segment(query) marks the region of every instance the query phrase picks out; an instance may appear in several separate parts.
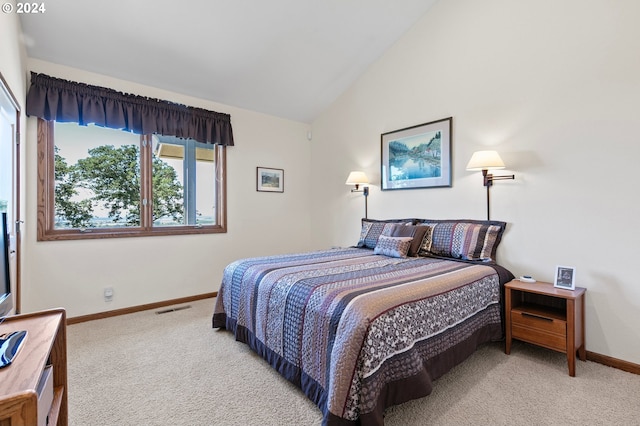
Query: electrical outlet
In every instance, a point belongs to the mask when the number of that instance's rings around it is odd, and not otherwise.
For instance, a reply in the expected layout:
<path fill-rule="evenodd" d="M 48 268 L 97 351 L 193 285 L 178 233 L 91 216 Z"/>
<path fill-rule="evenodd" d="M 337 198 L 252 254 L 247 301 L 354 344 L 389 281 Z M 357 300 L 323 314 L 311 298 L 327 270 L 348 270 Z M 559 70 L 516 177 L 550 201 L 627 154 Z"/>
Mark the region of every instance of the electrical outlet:
<path fill-rule="evenodd" d="M 107 302 L 111 302 L 113 299 L 113 288 L 111 287 L 108 287 L 104 288 L 104 301 Z"/>

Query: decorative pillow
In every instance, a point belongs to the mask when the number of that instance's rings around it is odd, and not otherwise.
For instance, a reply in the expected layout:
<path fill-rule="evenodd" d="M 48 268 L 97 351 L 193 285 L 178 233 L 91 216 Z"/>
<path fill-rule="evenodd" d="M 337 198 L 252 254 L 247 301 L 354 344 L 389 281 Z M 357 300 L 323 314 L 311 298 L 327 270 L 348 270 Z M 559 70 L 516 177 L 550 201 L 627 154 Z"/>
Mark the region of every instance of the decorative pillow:
<path fill-rule="evenodd" d="M 434 255 L 476 261 L 495 262 L 495 254 L 506 226 L 506 222 L 461 220 L 449 221 L 430 221 L 420 223 L 431 228 L 431 233 L 428 232 L 422 240 L 417 255 Z"/>
<path fill-rule="evenodd" d="M 385 256 L 401 258 L 407 257 L 407 254 L 411 245 L 413 238 L 409 237 L 392 237 L 384 235 L 380 235 L 377 243 L 374 249 L 374 254 L 385 255 Z"/>
<path fill-rule="evenodd" d="M 422 242 L 427 232 L 431 230 L 431 227 L 419 225 L 418 226 L 412 225 L 401 225 L 395 224 L 390 227 L 385 227 L 382 234 L 383 235 L 394 237 L 410 237 L 413 239 L 407 255 L 411 257 L 417 256 Z"/>
<path fill-rule="evenodd" d="M 384 220 L 364 219 L 363 217 L 362 222 L 361 231 L 359 240 L 356 246 L 358 247 L 375 248 L 379 237 L 388 226 L 389 230 L 394 224 L 411 225 L 413 221 L 412 219 L 396 219 Z"/>

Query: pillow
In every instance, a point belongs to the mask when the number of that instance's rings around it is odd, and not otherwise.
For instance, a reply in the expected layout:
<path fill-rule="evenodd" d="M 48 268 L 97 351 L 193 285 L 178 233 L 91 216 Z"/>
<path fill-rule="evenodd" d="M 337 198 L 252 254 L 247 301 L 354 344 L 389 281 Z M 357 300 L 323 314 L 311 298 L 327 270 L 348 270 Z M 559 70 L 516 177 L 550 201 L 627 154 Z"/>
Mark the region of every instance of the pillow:
<path fill-rule="evenodd" d="M 411 245 L 413 238 L 409 237 L 392 237 L 384 235 L 380 235 L 377 243 L 374 249 L 374 254 L 385 255 L 385 256 L 401 258 L 407 257 L 407 254 Z"/>
<path fill-rule="evenodd" d="M 415 226 L 413 225 L 403 225 L 395 224 L 390 227 L 386 227 L 383 231 L 382 235 L 394 237 L 410 237 L 413 239 L 407 255 L 413 257 L 417 256 L 421 245 L 426 233 L 431 230 L 432 227 L 420 225 Z"/>
<path fill-rule="evenodd" d="M 474 261 L 495 262 L 495 255 L 503 233 L 506 226 L 506 222 L 490 221 L 456 220 L 443 220 L 439 221 L 425 221 L 420 224 L 431 227 L 431 233 L 427 232 L 420 245 L 417 255 L 424 256 L 433 255 Z"/>
<path fill-rule="evenodd" d="M 359 240 L 356 246 L 359 247 L 364 247 L 374 249 L 378 241 L 378 237 L 382 234 L 386 227 L 391 228 L 394 224 L 411 225 L 413 221 L 412 219 L 399 219 L 381 220 L 367 219 L 363 218 Z"/>

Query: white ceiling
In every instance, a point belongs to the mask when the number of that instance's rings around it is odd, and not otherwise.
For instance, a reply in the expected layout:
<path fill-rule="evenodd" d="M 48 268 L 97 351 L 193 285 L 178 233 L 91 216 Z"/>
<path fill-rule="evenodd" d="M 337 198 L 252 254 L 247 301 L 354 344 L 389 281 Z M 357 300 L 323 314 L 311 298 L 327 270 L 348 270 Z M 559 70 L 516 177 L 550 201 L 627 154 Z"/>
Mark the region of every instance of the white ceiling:
<path fill-rule="evenodd" d="M 421 17 L 436 0 L 108 0 L 56 0 L 45 3 L 46 11 L 40 14 L 20 15 L 28 56 L 217 102 L 303 122 L 310 122 L 326 108 Z"/>

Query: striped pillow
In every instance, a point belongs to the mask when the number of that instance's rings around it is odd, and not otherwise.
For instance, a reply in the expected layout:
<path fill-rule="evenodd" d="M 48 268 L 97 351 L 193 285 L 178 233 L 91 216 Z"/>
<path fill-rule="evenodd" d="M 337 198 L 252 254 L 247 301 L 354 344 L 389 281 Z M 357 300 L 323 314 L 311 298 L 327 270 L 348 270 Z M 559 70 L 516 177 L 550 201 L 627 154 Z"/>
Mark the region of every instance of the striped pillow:
<path fill-rule="evenodd" d="M 413 239 L 412 237 L 392 237 L 384 235 L 381 235 L 374 249 L 374 254 L 385 255 L 385 256 L 401 258 L 407 257 L 407 255 Z"/>
<path fill-rule="evenodd" d="M 420 248 L 421 243 L 424 239 L 426 233 L 432 231 L 429 226 L 411 226 L 399 224 L 394 224 L 391 228 L 385 227 L 382 234 L 383 235 L 394 237 L 409 237 L 414 238 L 407 254 L 410 257 L 418 256 L 418 252 Z"/>
<path fill-rule="evenodd" d="M 494 221 L 426 221 L 420 224 L 431 227 L 431 233 L 427 233 L 420 246 L 418 254 L 422 256 L 434 255 L 474 261 L 495 262 L 496 251 L 507 223 Z"/>
<path fill-rule="evenodd" d="M 385 233 L 388 235 L 392 227 L 397 224 L 406 225 L 412 225 L 412 219 L 395 219 L 385 220 L 363 219 L 362 220 L 361 230 L 359 240 L 356 246 L 359 247 L 363 247 L 373 249 L 376 247 L 379 236 Z"/>

